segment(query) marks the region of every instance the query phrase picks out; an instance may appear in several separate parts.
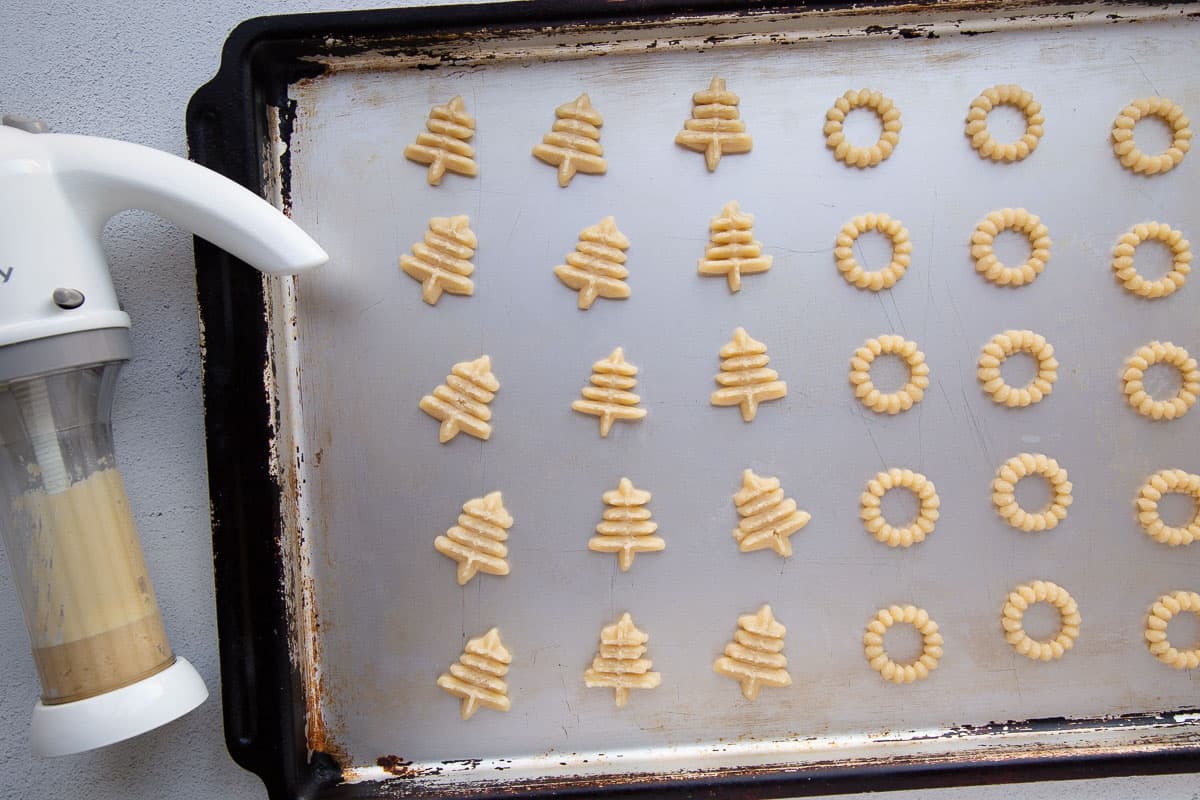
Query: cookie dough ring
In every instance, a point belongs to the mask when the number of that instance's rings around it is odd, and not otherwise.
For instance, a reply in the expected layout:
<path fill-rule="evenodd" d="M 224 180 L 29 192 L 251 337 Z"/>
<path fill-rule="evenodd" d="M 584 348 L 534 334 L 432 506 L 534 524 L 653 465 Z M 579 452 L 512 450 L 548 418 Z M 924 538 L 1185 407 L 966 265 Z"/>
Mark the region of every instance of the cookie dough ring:
<path fill-rule="evenodd" d="M 834 253 L 837 267 L 846 281 L 861 289 L 865 288 L 874 291 L 891 288 L 905 273 L 911 262 L 912 245 L 908 231 L 899 220 L 892 218 L 887 214 L 876 214 L 872 213 L 855 217 L 844 225 L 836 237 Z M 880 270 L 864 271 L 853 256 L 853 245 L 861 234 L 871 230 L 881 232 L 892 240 L 892 253 L 890 263 Z"/>
<path fill-rule="evenodd" d="M 1190 148 L 1192 133 L 1189 120 L 1180 106 L 1168 99 L 1155 96 L 1137 99 L 1125 107 L 1114 121 L 1112 132 L 1113 150 L 1123 166 L 1136 173 L 1150 175 L 1168 172 L 1180 163 Z M 1136 123 L 1147 115 L 1158 116 L 1168 124 L 1173 134 L 1173 142 L 1164 153 L 1154 156 L 1143 153 L 1137 146 L 1133 137 Z"/>
<path fill-rule="evenodd" d="M 1069 481 L 1067 471 L 1058 465 L 1056 461 L 1042 454 L 1021 453 L 1002 464 L 992 484 L 992 501 L 999 515 L 1015 528 L 1026 532 L 1052 530 L 1067 516 L 1067 510 L 1072 502 L 1072 485 Z M 1052 497 L 1046 508 L 1039 512 L 1030 512 L 1020 507 L 1015 498 L 1015 486 L 1022 478 L 1035 474 L 1044 477 L 1051 487 Z"/>
<path fill-rule="evenodd" d="M 934 529 L 939 516 L 940 501 L 933 483 L 922 474 L 908 469 L 893 468 L 885 472 L 881 472 L 869 481 L 860 498 L 861 507 L 860 516 L 867 532 L 890 547 L 909 547 L 924 540 Z M 917 498 L 919 505 L 917 516 L 910 524 L 902 527 L 894 527 L 882 516 L 881 499 L 886 492 L 897 488 L 909 489 Z"/>
<path fill-rule="evenodd" d="M 1195 359 L 1191 358 L 1186 350 L 1169 342 L 1153 341 L 1141 347 L 1127 359 L 1125 372 L 1122 377 L 1123 391 L 1130 406 L 1144 416 L 1157 420 L 1170 420 L 1183 416 L 1195 403 L 1200 390 L 1200 373 Z M 1179 369 L 1182 381 L 1181 386 L 1175 397 L 1165 400 L 1156 400 L 1144 390 L 1144 372 L 1148 367 L 1159 363 L 1169 364 Z"/>
<path fill-rule="evenodd" d="M 1150 299 L 1166 297 L 1183 286 L 1189 273 L 1192 256 L 1190 245 L 1181 232 L 1163 223 L 1147 222 L 1138 224 L 1120 237 L 1113 253 L 1112 267 L 1116 277 L 1126 290 L 1136 295 Z M 1136 269 L 1134 259 L 1136 248 L 1148 239 L 1162 241 L 1170 250 L 1172 255 L 1172 269 L 1162 278 L 1155 280 L 1147 280 Z"/>
<path fill-rule="evenodd" d="M 1138 521 L 1146 534 L 1160 543 L 1174 547 L 1189 544 L 1200 538 L 1200 476 L 1176 469 L 1164 469 L 1151 476 L 1139 489 L 1135 502 Z M 1175 527 L 1166 525 L 1159 515 L 1158 504 L 1164 495 L 1172 493 L 1191 495 L 1194 503 L 1194 511 L 1191 520 L 1183 526 Z"/>
<path fill-rule="evenodd" d="M 971 145 L 981 157 L 990 159 L 994 162 L 1014 162 L 1022 160 L 1033 152 L 1044 132 L 1044 117 L 1041 112 L 1041 107 L 1031 93 L 1014 84 L 999 84 L 984 91 L 971 102 L 966 119 L 966 134 L 971 140 Z M 1004 143 L 997 142 L 992 136 L 987 125 L 988 115 L 996 105 L 1011 105 L 1025 114 L 1026 131 L 1016 142 Z"/>
<path fill-rule="evenodd" d="M 1022 208 L 1007 208 L 990 212 L 977 226 L 971 237 L 971 255 L 975 261 L 976 271 L 991 282 L 1001 286 L 1018 287 L 1033 282 L 1044 269 L 1050 257 L 1051 240 L 1047 228 L 1037 216 Z M 1032 249 L 1027 260 L 1018 266 L 1010 267 L 999 261 L 994 251 L 994 239 L 1001 231 L 1014 230 L 1026 235 Z"/>
<path fill-rule="evenodd" d="M 1018 653 L 1033 660 L 1047 661 L 1061 658 L 1066 651 L 1072 647 L 1079 634 L 1081 619 L 1076 602 L 1065 589 L 1049 581 L 1035 580 L 1028 584 L 1019 585 L 1009 594 L 1002 611 L 1001 623 L 1007 640 Z M 1048 602 L 1058 610 L 1061 618 L 1060 630 L 1051 638 L 1046 640 L 1036 640 L 1027 635 L 1023 627 L 1023 617 L 1029 606 L 1038 602 Z"/>
<path fill-rule="evenodd" d="M 907 410 L 920 401 L 929 385 L 929 368 L 921 351 L 916 343 L 896 335 L 884 335 L 877 338 L 868 339 L 863 346 L 856 350 L 851 360 L 850 382 L 855 388 L 855 395 L 863 405 L 875 412 L 894 415 Z M 876 389 L 870 379 L 869 369 L 875 358 L 883 354 L 893 354 L 905 360 L 909 369 L 909 380 L 903 388 L 895 392 L 883 393 Z"/>
<path fill-rule="evenodd" d="M 1147 619 L 1144 635 L 1151 653 L 1162 662 L 1176 669 L 1197 669 L 1200 665 L 1200 643 L 1188 650 L 1179 650 L 1171 644 L 1166 635 L 1166 631 L 1169 621 L 1180 613 L 1189 611 L 1200 617 L 1200 594 L 1188 591 L 1174 591 L 1158 598 L 1151 607 Z"/>
<path fill-rule="evenodd" d="M 982 349 L 978 364 L 977 376 L 984 392 L 990 395 L 994 402 L 1011 407 L 1025 407 L 1039 402 L 1051 393 L 1053 384 L 1057 379 L 1058 362 L 1054 357 L 1054 350 L 1044 337 L 1029 330 L 1008 330 L 993 337 Z M 1006 358 L 1018 352 L 1028 353 L 1038 361 L 1038 373 L 1025 387 L 1011 387 L 1003 378 L 1000 368 Z"/>
<path fill-rule="evenodd" d="M 864 88 L 860 90 L 850 90 L 836 100 L 833 106 L 827 112 L 823 131 L 826 136 L 827 147 L 833 150 L 835 158 L 850 166 L 861 168 L 873 167 L 889 157 L 898 143 L 901 126 L 900 111 L 895 106 L 892 100 L 881 93 Z M 868 108 L 875 112 L 881 124 L 882 131 L 877 143 L 866 147 L 851 144 L 846 138 L 843 129 L 843 124 L 848 112 L 857 108 Z"/>
<path fill-rule="evenodd" d="M 865 655 L 871 667 L 886 680 L 898 684 L 910 683 L 928 678 L 930 672 L 936 669 L 943 654 L 943 638 L 939 632 L 937 623 L 933 621 L 925 610 L 910 605 L 880 609 L 868 623 L 863 639 Z M 890 658 L 883 645 L 883 638 L 889 628 L 898 623 L 912 624 L 922 636 L 923 644 L 922 655 L 915 661 L 905 664 L 898 663 Z"/>

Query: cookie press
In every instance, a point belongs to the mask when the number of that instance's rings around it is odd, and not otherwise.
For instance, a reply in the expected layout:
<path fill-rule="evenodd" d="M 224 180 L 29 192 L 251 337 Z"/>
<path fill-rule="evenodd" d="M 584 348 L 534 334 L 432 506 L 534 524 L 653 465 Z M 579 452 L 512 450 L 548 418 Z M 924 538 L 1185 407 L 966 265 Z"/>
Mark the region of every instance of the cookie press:
<path fill-rule="evenodd" d="M 32 715 L 32 750 L 39 755 L 61 755 L 104 746 L 155 728 L 192 710 L 208 696 L 197 670 L 170 649 L 113 451 L 111 412 L 119 366 L 131 357 L 128 315 L 120 309 L 101 246 L 102 227 L 113 214 L 132 207 L 153 212 L 209 241 L 267 274 L 289 274 L 317 268 L 328 259 L 324 251 L 278 210 L 230 180 L 179 157 L 134 144 L 92 137 L 47 133 L 44 123 L 8 116 L 0 118 L 0 528 L 26 623 L 42 691 Z"/>

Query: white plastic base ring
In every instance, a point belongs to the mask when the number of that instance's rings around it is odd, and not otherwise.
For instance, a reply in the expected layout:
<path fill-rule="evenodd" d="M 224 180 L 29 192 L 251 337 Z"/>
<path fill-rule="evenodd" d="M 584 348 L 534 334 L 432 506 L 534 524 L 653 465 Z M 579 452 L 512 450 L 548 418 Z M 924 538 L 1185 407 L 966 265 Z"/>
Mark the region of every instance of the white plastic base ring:
<path fill-rule="evenodd" d="M 46 705 L 40 701 L 34 706 L 31 723 L 31 747 L 35 756 L 58 756 L 81 752 L 115 743 L 154 729 L 182 716 L 199 706 L 208 696 L 208 691 L 201 677 L 187 660 L 177 656 L 174 665 L 136 683 L 93 697 L 69 703 Z"/>

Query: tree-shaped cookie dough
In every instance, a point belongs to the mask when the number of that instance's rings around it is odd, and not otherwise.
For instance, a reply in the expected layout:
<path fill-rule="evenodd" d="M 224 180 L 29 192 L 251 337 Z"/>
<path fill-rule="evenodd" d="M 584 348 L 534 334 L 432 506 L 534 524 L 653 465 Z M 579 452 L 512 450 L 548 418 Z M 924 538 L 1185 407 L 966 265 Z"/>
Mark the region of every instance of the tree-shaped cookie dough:
<path fill-rule="evenodd" d="M 560 187 L 567 187 L 576 172 L 588 174 L 605 174 L 608 165 L 603 157 L 603 149 L 599 141 L 603 117 L 592 107 L 589 96 L 585 93 L 572 102 L 559 106 L 556 110 L 556 118 L 551 131 L 544 136 L 542 142 L 533 148 L 532 154 L 539 159 L 558 168 L 558 180 Z"/>
<path fill-rule="evenodd" d="M 470 177 L 477 176 L 478 168 L 474 160 L 474 149 L 466 142 L 474 135 L 475 119 L 467 113 L 461 96 L 456 96 L 448 103 L 433 106 L 426 123 L 427 131 L 419 134 L 415 143 L 407 146 L 404 151 L 405 157 L 416 162 L 429 165 L 427 176 L 428 183 L 435 186 L 440 185 L 443 175 L 447 171 Z"/>
<path fill-rule="evenodd" d="M 783 557 L 789 557 L 793 554 L 789 537 L 805 527 L 812 517 L 808 512 L 799 509 L 794 499 L 786 498 L 778 478 L 757 476 L 751 469 L 744 469 L 742 489 L 733 495 L 733 500 L 742 519 L 733 534 L 741 552 L 748 552 L 770 548 Z"/>
<path fill-rule="evenodd" d="M 580 309 L 588 310 L 597 297 L 613 299 L 624 299 L 630 297 L 630 288 L 625 282 L 629 270 L 624 265 L 627 259 L 624 252 L 630 245 L 628 238 L 617 228 L 613 217 L 609 216 L 596 225 L 582 230 L 575 251 L 566 256 L 566 264 L 555 267 L 554 273 L 567 287 L 578 291 L 578 305 Z"/>
<path fill-rule="evenodd" d="M 435 217 L 430 219 L 423 242 L 415 243 L 412 247 L 412 255 L 402 255 L 400 259 L 401 270 L 413 278 L 422 282 L 422 298 L 427 304 L 436 305 L 443 292 L 460 295 L 473 295 L 474 283 L 469 277 L 475 269 L 471 261 L 477 245 L 476 237 L 469 227 L 469 218 L 466 214 L 452 217 Z"/>
<path fill-rule="evenodd" d="M 597 534 L 588 541 L 588 549 L 603 553 L 617 553 L 621 571 L 628 571 L 637 553 L 663 551 L 666 542 L 660 537 L 653 535 L 659 526 L 651 520 L 652 513 L 645 506 L 651 499 L 651 493 L 636 489 L 628 478 L 622 477 L 616 490 L 608 491 L 603 494 L 603 500 L 609 507 L 603 513 L 603 520 L 596 528 Z"/>
<path fill-rule="evenodd" d="M 591 668 L 586 670 L 584 676 L 586 686 L 590 688 L 613 688 L 617 707 L 622 707 L 627 703 L 631 689 L 653 689 L 661 684 L 661 673 L 649 671 L 653 664 L 650 660 L 641 657 L 646 651 L 645 645 L 650 637 L 635 626 L 629 613 L 624 613 L 618 622 L 604 627 L 601 632 L 601 641 L 599 653 L 593 660 Z"/>
<path fill-rule="evenodd" d="M 494 627 L 483 636 L 469 640 L 457 663 L 451 665 L 448 673 L 443 673 L 437 680 L 437 685 L 452 695 L 462 698 L 461 715 L 463 720 L 469 719 L 481 706 L 500 711 L 510 711 L 511 703 L 507 695 L 507 683 L 502 679 L 507 673 L 513 657 L 501 641 L 498 629 Z"/>
<path fill-rule="evenodd" d="M 747 423 L 756 417 L 758 403 L 786 397 L 787 383 L 778 379 L 778 373 L 767 366 L 769 362 L 766 345 L 751 338 L 743 328 L 738 327 L 729 343 L 720 349 L 721 371 L 714 379 L 722 387 L 711 394 L 711 404 L 718 406 L 740 405 L 743 418 Z"/>
<path fill-rule="evenodd" d="M 490 421 L 492 415 L 488 405 L 500 387 L 500 383 L 492 372 L 490 356 L 484 355 L 473 361 L 455 363 L 445 383 L 436 387 L 432 394 L 421 398 L 419 407 L 429 415 L 442 422 L 439 432 L 439 442 L 446 443 L 462 431 L 483 440 L 489 439 L 492 429 Z"/>
<path fill-rule="evenodd" d="M 712 218 L 710 225 L 710 244 L 706 247 L 705 257 L 698 262 L 698 270 L 701 275 L 726 277 L 731 292 L 740 292 L 742 275 L 768 271 L 772 264 L 772 256 L 763 256 L 761 243 L 753 238 L 753 215 L 741 211 L 737 201 L 731 201 L 724 206 L 720 216 Z"/>
<path fill-rule="evenodd" d="M 617 347 L 608 357 L 593 364 L 593 374 L 589 380 L 592 385 L 582 388 L 583 399 L 572 402 L 572 407 L 575 411 L 599 417 L 600 423 L 600 435 L 605 438 L 617 419 L 633 421 L 640 420 L 646 416 L 648 410 L 636 407 L 641 397 L 631 391 L 636 385 L 637 367 L 625 360 L 622 347 Z"/>
<path fill-rule="evenodd" d="M 463 507 L 463 512 L 458 518 L 458 524 L 447 530 L 445 535 L 437 536 L 433 544 L 437 551 L 458 562 L 457 579 L 459 585 L 464 585 L 479 572 L 501 576 L 509 574 L 509 565 L 506 559 L 507 547 L 503 544 L 508 538 L 507 530 L 513 525 L 513 519 L 504 507 L 501 492 L 494 491 L 481 498 L 470 499 Z"/>
<path fill-rule="evenodd" d="M 769 605 L 764 605 L 754 614 L 743 615 L 738 618 L 738 628 L 733 641 L 727 645 L 723 656 L 714 661 L 714 671 L 739 681 L 744 697 L 748 700 L 755 700 L 763 686 L 782 688 L 791 685 L 791 677 L 786 668 L 787 660 L 783 654 L 785 626 L 776 621 Z"/>
<path fill-rule="evenodd" d="M 704 153 L 707 167 L 710 172 L 716 169 L 722 155 L 750 152 L 753 138 L 745 132 L 746 128 L 738 109 L 739 97 L 727 89 L 724 79 L 715 76 L 707 89 L 693 94 L 692 117 L 685 122 L 684 129 L 677 134 L 674 142 L 689 149 Z"/>

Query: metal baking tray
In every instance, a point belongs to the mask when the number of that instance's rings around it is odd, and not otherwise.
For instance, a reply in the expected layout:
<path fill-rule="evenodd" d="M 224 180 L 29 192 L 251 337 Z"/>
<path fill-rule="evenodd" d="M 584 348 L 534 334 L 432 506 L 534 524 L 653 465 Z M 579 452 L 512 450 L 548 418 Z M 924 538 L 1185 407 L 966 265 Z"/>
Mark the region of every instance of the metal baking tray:
<path fill-rule="evenodd" d="M 1168 175 L 1147 179 L 1120 168 L 1107 137 L 1115 114 L 1132 98 L 1162 93 L 1200 117 L 1197 5 L 952 3 L 863 7 L 652 3 L 526 3 L 249 20 L 230 36 L 217 77 L 194 96 L 187 119 L 193 157 L 273 199 L 331 252 L 330 265 L 303 279 L 262 279 L 200 240 L 197 248 L 226 730 L 234 759 L 263 777 L 273 797 L 372 797 L 612 791 L 759 796 L 1200 769 L 1200 697 L 1194 675 L 1165 668 L 1147 653 L 1141 634 L 1146 609 L 1160 593 L 1195 586 L 1200 549 L 1158 546 L 1137 528 L 1130 500 L 1148 473 L 1170 465 L 1195 470 L 1200 411 L 1168 424 L 1148 422 L 1122 404 L 1120 365 L 1140 343 L 1165 338 L 1200 352 L 1194 285 L 1152 304 L 1121 291 L 1108 266 L 1114 241 L 1135 222 L 1156 218 L 1200 236 L 1197 153 Z M 1062 583 L 1078 599 L 1085 623 L 1077 646 L 1060 662 L 1034 663 L 1015 654 L 999 632 L 999 608 L 1012 586 L 1039 577 Z M 1022 451 L 1046 452 L 1069 469 L 1076 496 L 1067 521 L 1051 533 L 1018 534 L 992 512 L 988 485 L 999 463 Z M 1030 288 L 1001 290 L 975 275 L 968 249 L 972 228 L 990 209 L 1024 205 L 1044 219 L 1055 242 L 1048 268 Z M 899 688 L 881 681 L 862 658 L 862 628 L 877 608 L 907 601 L 926 607 L 945 633 L 946 656 L 930 680 Z M 918 341 L 934 381 L 919 407 L 893 418 L 865 412 L 847 384 L 848 357 L 867 337 L 894 332 Z M 1028 326 L 1052 341 L 1062 366 L 1051 398 L 1023 411 L 997 407 L 978 389 L 974 360 L 993 333 Z M 943 515 L 927 542 L 892 551 L 862 531 L 857 499 L 868 477 L 890 466 L 913 467 L 937 483 Z M 1033 157 L 1006 167 L 979 159 L 962 133 L 966 105 L 984 88 L 1004 81 L 1027 87 L 1044 106 L 1047 132 Z M 879 87 L 901 108 L 904 126 L 896 153 L 877 169 L 851 170 L 831 158 L 821 132 L 825 111 L 847 88 Z M 901 218 L 916 245 L 911 270 L 890 292 L 860 292 L 841 279 L 832 260 L 833 237 L 849 217 L 874 210 Z M 480 576 L 461 589 L 433 545 L 466 500 L 499 488 L 512 515 L 509 577 Z M 474 298 L 447 296 L 431 308 L 397 264 L 433 216 L 467 213 L 478 238 Z M 749 702 L 711 667 L 743 615 L 768 601 L 788 629 L 786 651 L 794 684 Z M 745 466 L 775 477 L 812 517 L 789 560 L 735 549 L 733 494 Z M 581 310 L 552 272 L 584 228 L 611 214 L 629 239 L 630 299 Z M 437 441 L 437 424 L 416 407 L 455 363 L 489 353 L 500 381 L 491 440 Z M 482 712 L 466 723 L 435 682 L 465 643 L 495 624 L 512 652 L 510 713 Z M 763 341 L 790 393 L 746 425 L 736 410 L 709 406 L 719 350 L 738 324 Z M 566 190 L 530 152 L 553 122 L 553 108 L 586 91 L 602 114 L 607 176 L 578 175 Z M 602 627 L 627 610 L 651 637 L 648 654 L 664 683 L 616 710 L 611 694 L 582 684 Z M 667 551 L 639 557 L 628 573 L 586 548 L 608 490 L 625 474 L 646 490 Z M 448 175 L 437 188 L 401 152 L 422 131 L 429 108 L 458 94 L 476 118 L 477 179 Z M 672 140 L 713 74 L 738 93 L 754 152 L 724 158 L 715 172 Z M 696 275 L 712 216 L 738 199 L 775 264 L 731 296 L 723 281 Z M 595 362 L 619 344 L 641 370 L 638 387 L 649 417 L 599 439 L 595 420 L 570 411 Z"/>

